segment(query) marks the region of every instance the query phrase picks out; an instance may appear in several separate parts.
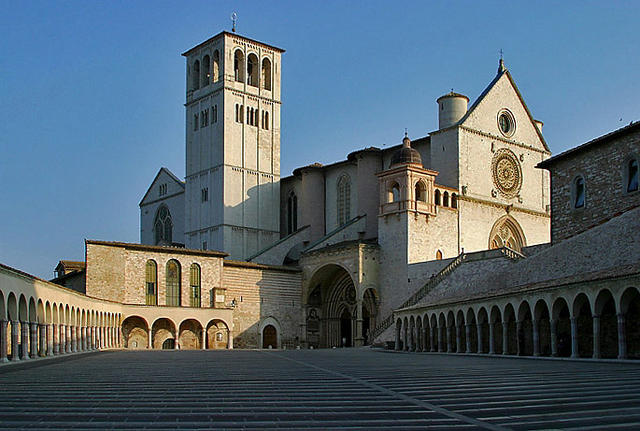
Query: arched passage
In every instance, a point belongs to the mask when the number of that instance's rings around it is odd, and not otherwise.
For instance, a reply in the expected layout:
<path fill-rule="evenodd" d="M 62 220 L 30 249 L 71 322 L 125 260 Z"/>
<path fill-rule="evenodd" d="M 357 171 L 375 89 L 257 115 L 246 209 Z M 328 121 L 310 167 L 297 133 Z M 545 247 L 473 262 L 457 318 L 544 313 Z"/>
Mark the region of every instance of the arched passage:
<path fill-rule="evenodd" d="M 572 335 L 572 349 L 578 349 L 572 352 L 572 356 L 587 357 L 592 357 L 593 353 L 593 321 L 590 303 L 588 298 L 584 293 L 580 293 L 575 299 L 573 305 L 573 318 L 571 323 L 576 333 Z M 577 346 L 573 346 L 573 342 L 577 342 Z"/>
<path fill-rule="evenodd" d="M 518 355 L 531 356 L 534 354 L 533 343 L 533 322 L 531 310 L 528 302 L 524 301 L 520 305 L 518 310 L 517 331 L 517 347 Z"/>
<path fill-rule="evenodd" d="M 477 332 L 478 336 L 478 353 L 489 353 L 489 317 L 487 311 L 485 307 L 481 307 L 477 314 L 477 322 L 478 328 Z"/>
<path fill-rule="evenodd" d="M 551 355 L 551 341 L 550 318 L 549 309 L 546 302 L 542 299 L 541 299 L 536 302 L 534 309 L 535 322 L 534 323 L 534 355 L 537 353 L 543 356 L 547 356 Z M 537 329 L 537 338 L 535 335 Z M 536 353 L 536 346 L 538 351 Z M 536 338 L 537 340 L 537 346 L 536 344 Z"/>
<path fill-rule="evenodd" d="M 307 332 L 306 336 L 308 345 L 314 347 L 335 347 L 361 345 L 365 342 L 363 327 L 367 326 L 371 329 L 372 320 L 377 314 L 377 302 L 375 292 L 367 290 L 362 297 L 359 296 L 354 283 L 348 271 L 340 265 L 334 264 L 329 264 L 318 269 L 310 279 L 306 300 Z M 368 320 L 368 325 L 365 325 L 366 321 L 365 316 Z"/>
<path fill-rule="evenodd" d="M 206 349 L 226 349 L 230 347 L 229 342 L 229 331 L 228 327 L 224 321 L 216 319 L 210 321 L 207 325 L 206 332 Z"/>
<path fill-rule="evenodd" d="M 597 296 L 595 303 L 595 315 L 599 317 L 599 344 L 598 342 L 599 351 L 596 355 L 604 358 L 616 358 L 618 355 L 618 337 L 616 308 L 614 298 L 609 290 L 603 289 Z"/>
<path fill-rule="evenodd" d="M 555 356 L 569 357 L 571 353 L 571 340 L 570 315 L 568 305 L 564 298 L 557 298 L 552 307 L 552 317 L 553 321 L 551 326 L 552 342 L 552 355 L 554 344 L 556 348 Z"/>
<path fill-rule="evenodd" d="M 176 325 L 169 318 L 159 318 L 152 324 L 152 345 L 154 349 L 172 349 L 176 347 Z"/>
<path fill-rule="evenodd" d="M 121 326 L 122 330 L 122 335 L 124 343 L 124 348 L 129 349 L 145 349 L 149 347 L 148 332 L 148 325 L 145 319 L 139 316 L 128 316 L 123 322 Z"/>
<path fill-rule="evenodd" d="M 202 346 L 201 342 L 203 331 L 202 325 L 196 319 L 188 319 L 181 322 L 179 327 L 178 348 L 185 350 L 191 350 L 200 349 Z"/>
<path fill-rule="evenodd" d="M 490 320 L 490 329 L 489 333 L 490 343 L 490 347 L 489 354 L 501 354 L 503 351 L 503 334 L 502 315 L 498 307 L 494 305 L 491 309 Z"/>
<path fill-rule="evenodd" d="M 621 313 L 624 317 L 626 349 L 626 356 L 630 359 L 640 359 L 640 294 L 637 288 L 633 287 L 628 287 L 621 297 Z"/>

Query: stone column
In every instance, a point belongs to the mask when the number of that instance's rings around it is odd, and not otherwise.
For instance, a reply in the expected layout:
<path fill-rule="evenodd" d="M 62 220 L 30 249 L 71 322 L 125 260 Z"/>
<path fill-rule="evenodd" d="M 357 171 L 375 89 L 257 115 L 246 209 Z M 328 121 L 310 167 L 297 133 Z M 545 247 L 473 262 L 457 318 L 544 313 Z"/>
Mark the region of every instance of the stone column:
<path fill-rule="evenodd" d="M 53 333 L 53 354 L 55 355 L 59 355 L 60 351 L 59 352 L 60 342 L 60 337 L 59 333 L 60 329 L 60 325 L 58 324 L 54 324 L 52 325 Z"/>
<path fill-rule="evenodd" d="M 89 349 L 89 340 L 87 335 L 88 333 L 88 328 L 85 326 L 83 326 L 82 329 L 83 345 L 83 349 L 84 351 L 88 351 Z"/>
<path fill-rule="evenodd" d="M 470 324 L 466 324 L 465 328 L 466 342 L 466 353 L 471 353 L 471 326 Z"/>
<path fill-rule="evenodd" d="M 39 324 L 38 327 L 40 338 L 39 355 L 42 357 L 46 356 L 47 344 L 47 325 L 43 324 Z"/>
<path fill-rule="evenodd" d="M 447 352 L 451 353 L 452 351 L 453 353 L 453 345 L 452 341 L 453 337 L 453 327 L 451 326 L 447 326 L 447 343 L 448 347 Z"/>
<path fill-rule="evenodd" d="M 502 336 L 503 334 L 503 350 L 502 354 L 504 355 L 508 355 L 509 350 L 508 349 L 508 322 L 502 322 L 503 331 Z"/>
<path fill-rule="evenodd" d="M 50 324 L 46 324 L 47 344 L 47 356 L 53 356 L 54 354 L 54 329 L 54 325 Z"/>
<path fill-rule="evenodd" d="M 621 313 L 617 315 L 618 342 L 618 359 L 626 359 L 627 357 L 626 332 L 625 329 L 625 315 Z"/>
<path fill-rule="evenodd" d="M 600 359 L 600 320 L 599 316 L 594 315 L 593 318 L 593 359 Z"/>
<path fill-rule="evenodd" d="M 400 350 L 400 331 L 398 327 L 396 325 L 395 330 L 395 341 L 394 350 Z"/>
<path fill-rule="evenodd" d="M 436 335 L 435 331 L 437 330 L 437 327 L 430 327 L 430 350 L 431 352 L 435 352 L 436 351 L 435 346 Z"/>
<path fill-rule="evenodd" d="M 11 360 L 14 361 L 18 361 L 19 359 L 18 348 L 18 321 L 11 321 L 11 337 L 12 355 Z"/>
<path fill-rule="evenodd" d="M 232 331 L 229 331 L 228 336 L 228 349 L 233 349 L 233 336 L 231 332 Z"/>
<path fill-rule="evenodd" d="M 440 352 L 444 352 L 443 339 L 443 332 L 445 329 L 446 328 L 437 327 L 438 345 L 438 349 Z"/>
<path fill-rule="evenodd" d="M 483 350 L 483 336 L 482 325 L 481 323 L 477 323 L 477 353 L 481 354 L 484 353 Z"/>
<path fill-rule="evenodd" d="M 536 356 L 540 356 L 540 351 L 539 330 L 539 321 L 535 319 L 532 320 L 533 338 L 533 355 Z"/>
<path fill-rule="evenodd" d="M 571 357 L 574 358 L 578 358 L 579 356 L 578 345 L 578 336 L 577 319 L 576 317 L 572 317 L 571 319 L 570 317 L 571 335 L 571 352 L 572 350 Z"/>
<path fill-rule="evenodd" d="M 462 341 L 461 337 L 462 333 L 462 325 L 457 325 L 456 328 L 456 351 L 457 353 L 461 353 L 462 351 Z"/>
<path fill-rule="evenodd" d="M 516 325 L 516 339 L 517 355 L 519 356 L 523 354 L 524 349 L 522 343 L 523 345 L 524 339 L 523 341 L 524 336 L 522 328 L 522 322 L 517 320 Z"/>
<path fill-rule="evenodd" d="M 22 354 L 21 359 L 25 360 L 29 359 L 29 353 L 28 355 L 29 345 L 29 324 L 26 322 L 20 322 L 21 334 L 21 344 Z"/>
<path fill-rule="evenodd" d="M 550 320 L 551 343 L 551 353 L 553 357 L 557 357 L 558 356 L 557 345 L 557 322 L 554 318 Z"/>
<path fill-rule="evenodd" d="M 121 348 L 123 347 L 122 330 L 121 326 L 118 326 L 117 331 L 118 347 Z"/>
<path fill-rule="evenodd" d="M 174 349 L 179 349 L 179 328 L 176 332 L 174 345 Z"/>
<path fill-rule="evenodd" d="M 152 330 L 150 329 L 148 329 L 148 343 L 147 347 L 148 349 L 152 349 Z"/>
<path fill-rule="evenodd" d="M 71 325 L 66 325 L 65 342 L 66 346 L 65 350 L 67 354 L 72 352 L 72 338 L 71 333 L 72 335 Z"/>
<path fill-rule="evenodd" d="M 59 329 L 59 353 L 62 354 L 66 353 L 66 344 L 67 340 L 66 335 L 66 325 L 62 324 L 60 324 Z"/>
<path fill-rule="evenodd" d="M 495 354 L 495 344 L 494 327 L 495 323 L 490 321 L 489 326 L 489 354 Z"/>
<path fill-rule="evenodd" d="M 77 353 L 77 331 L 76 326 L 71 326 L 71 352 L 75 353 L 76 351 Z"/>
<path fill-rule="evenodd" d="M 30 357 L 34 359 L 38 357 L 39 338 L 38 335 L 38 324 L 36 323 L 30 323 L 30 347 L 31 353 Z"/>
<path fill-rule="evenodd" d="M 358 347 L 364 345 L 363 324 L 363 320 L 362 301 L 358 299 L 356 306 L 356 322 L 355 329 L 354 346 Z"/>
<path fill-rule="evenodd" d="M 202 350 L 206 350 L 206 346 L 205 339 L 206 331 L 203 329 L 201 332 L 201 348 Z"/>
<path fill-rule="evenodd" d="M 0 320 L 0 362 L 8 362 L 7 354 L 8 348 L 7 336 L 8 322 L 5 320 Z"/>

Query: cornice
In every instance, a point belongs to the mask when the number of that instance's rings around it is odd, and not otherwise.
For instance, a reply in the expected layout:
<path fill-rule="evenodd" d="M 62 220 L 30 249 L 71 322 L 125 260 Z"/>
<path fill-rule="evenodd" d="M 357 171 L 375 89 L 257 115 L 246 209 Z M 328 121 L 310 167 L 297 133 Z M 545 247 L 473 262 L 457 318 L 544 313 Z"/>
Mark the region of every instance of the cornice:
<path fill-rule="evenodd" d="M 498 202 L 468 196 L 464 195 L 458 195 L 458 201 L 466 201 L 494 207 L 507 210 L 509 208 L 508 212 L 512 211 L 524 213 L 547 218 L 550 218 L 550 215 L 542 211 L 538 211 L 517 206 L 513 204 L 506 204 Z"/>
<path fill-rule="evenodd" d="M 459 125 L 459 128 L 468 132 L 481 136 L 500 141 L 504 143 L 516 146 L 543 154 L 551 155 L 550 151 L 543 150 L 527 144 L 512 140 L 507 139 L 503 137 L 474 129 L 464 126 Z"/>

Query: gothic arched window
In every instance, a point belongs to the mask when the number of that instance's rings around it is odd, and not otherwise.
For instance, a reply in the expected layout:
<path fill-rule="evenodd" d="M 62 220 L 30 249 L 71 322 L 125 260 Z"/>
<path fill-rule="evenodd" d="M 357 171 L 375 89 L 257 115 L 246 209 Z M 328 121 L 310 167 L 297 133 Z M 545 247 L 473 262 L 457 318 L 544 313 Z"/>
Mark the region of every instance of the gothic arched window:
<path fill-rule="evenodd" d="M 258 59 L 256 55 L 252 53 L 248 55 L 247 72 L 247 84 L 256 87 L 258 86 L 259 75 L 259 64 Z"/>
<path fill-rule="evenodd" d="M 497 221 L 492 228 L 489 239 L 489 249 L 494 249 L 506 247 L 519 252 L 526 245 L 524 235 L 520 226 L 514 218 L 509 216 L 505 216 Z"/>
<path fill-rule="evenodd" d="M 436 189 L 435 194 L 435 205 L 441 205 L 441 194 L 440 190 Z"/>
<path fill-rule="evenodd" d="M 234 54 L 234 79 L 239 82 L 244 82 L 244 56 L 241 50 L 236 50 Z"/>
<path fill-rule="evenodd" d="M 446 207 L 450 206 L 449 205 L 449 193 L 445 191 L 443 195 L 443 201 L 442 205 Z"/>
<path fill-rule="evenodd" d="M 628 192 L 637 191 L 639 187 L 639 180 L 638 163 L 638 159 L 633 159 L 628 162 L 627 170 L 626 174 L 627 178 L 627 186 L 626 191 Z"/>
<path fill-rule="evenodd" d="M 351 186 L 349 177 L 346 175 L 342 175 L 338 181 L 337 188 L 337 218 L 338 226 L 343 226 L 346 222 L 350 220 L 350 192 Z"/>
<path fill-rule="evenodd" d="M 166 205 L 161 205 L 157 211 L 154 223 L 154 227 L 155 245 L 172 245 L 172 230 L 173 226 L 169 210 Z"/>
<path fill-rule="evenodd" d="M 419 180 L 416 184 L 415 189 L 415 200 L 417 201 L 426 202 L 426 188 L 424 182 L 420 181 Z"/>
<path fill-rule="evenodd" d="M 271 90 L 271 63 L 269 59 L 265 57 L 262 61 L 262 84 L 263 88 L 267 90 Z"/>
<path fill-rule="evenodd" d="M 190 303 L 191 307 L 201 307 L 201 272 L 200 267 L 197 263 L 193 263 L 190 268 Z"/>
<path fill-rule="evenodd" d="M 203 72 L 202 75 L 202 87 L 208 86 L 211 81 L 211 76 L 210 69 L 211 63 L 209 55 L 207 55 L 203 58 L 202 63 Z"/>
<path fill-rule="evenodd" d="M 287 202 L 287 234 L 293 233 L 298 229 L 297 224 L 297 197 L 293 191 L 289 195 Z"/>
<path fill-rule="evenodd" d="M 436 255 L 436 260 L 442 260 L 443 256 L 443 255 L 441 250 L 437 250 Z"/>
<path fill-rule="evenodd" d="M 584 207 L 585 203 L 585 182 L 582 177 L 578 177 L 574 180 L 573 187 L 573 204 L 574 208 L 580 208 Z"/>
<path fill-rule="evenodd" d="M 180 306 L 180 302 L 181 290 L 180 286 L 181 272 L 179 263 L 173 259 L 167 262 L 166 269 L 166 306 Z"/>
<path fill-rule="evenodd" d="M 453 208 L 457 208 L 457 195 L 454 193 L 452 193 L 451 196 L 451 207 Z"/>
<path fill-rule="evenodd" d="M 157 305 L 157 266 L 156 262 L 152 260 L 147 260 L 145 268 L 145 285 L 146 301 L 146 305 Z"/>
<path fill-rule="evenodd" d="M 220 64 L 220 60 L 219 51 L 215 49 L 213 56 L 213 82 L 217 82 L 219 80 Z"/>
<path fill-rule="evenodd" d="M 192 77 L 193 89 L 196 90 L 200 88 L 200 63 L 197 59 L 194 63 L 193 68 L 193 75 Z"/>

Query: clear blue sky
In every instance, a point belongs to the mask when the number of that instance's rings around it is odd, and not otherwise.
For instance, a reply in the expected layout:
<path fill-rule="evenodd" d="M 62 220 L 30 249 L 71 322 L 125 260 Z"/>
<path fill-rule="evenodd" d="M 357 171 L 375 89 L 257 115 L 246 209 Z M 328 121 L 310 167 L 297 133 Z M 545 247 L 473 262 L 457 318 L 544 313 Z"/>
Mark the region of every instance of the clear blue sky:
<path fill-rule="evenodd" d="M 139 201 L 161 165 L 184 177 L 185 60 L 179 54 L 231 25 L 230 12 L 237 11 L 239 33 L 283 48 L 282 176 L 304 163 L 337 161 L 356 148 L 398 144 L 406 127 L 413 139 L 437 129 L 436 98 L 453 88 L 475 100 L 495 75 L 500 49 L 534 117 L 545 122 L 544 136 L 555 154 L 640 118 L 640 54 L 640 2 L 529 2 L 423 1 L 409 2 L 355 1 L 288 2 L 242 1 L 0 1 L 0 182 L 3 191 L 0 200 L 0 262 L 49 279 L 59 258 L 84 260 L 84 238 L 133 242 L 139 241 Z"/>

